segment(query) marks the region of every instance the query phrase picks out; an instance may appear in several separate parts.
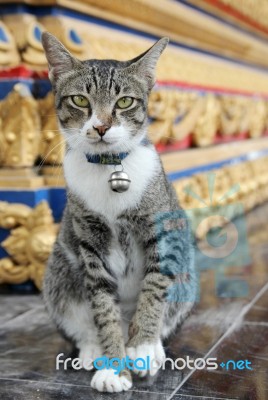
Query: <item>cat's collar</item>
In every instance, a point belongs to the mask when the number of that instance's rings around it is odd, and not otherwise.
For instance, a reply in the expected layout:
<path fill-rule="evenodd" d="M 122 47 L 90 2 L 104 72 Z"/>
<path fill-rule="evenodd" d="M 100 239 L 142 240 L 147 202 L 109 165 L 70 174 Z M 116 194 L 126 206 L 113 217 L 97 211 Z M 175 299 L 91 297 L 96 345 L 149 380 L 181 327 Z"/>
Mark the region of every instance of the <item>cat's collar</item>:
<path fill-rule="evenodd" d="M 89 163 L 99 164 L 108 165 L 120 165 L 122 160 L 126 158 L 127 157 L 129 153 L 127 152 L 123 152 L 121 153 L 113 154 L 109 153 L 99 154 L 92 154 L 86 153 L 86 158 Z"/>
<path fill-rule="evenodd" d="M 99 164 L 106 165 L 121 165 L 122 160 L 124 160 L 129 154 L 129 152 L 120 152 L 122 153 L 111 154 L 113 153 L 95 154 L 85 153 L 86 158 L 89 163 Z M 148 139 L 146 138 L 142 140 L 140 144 L 142 145 L 146 145 L 150 143 Z"/>

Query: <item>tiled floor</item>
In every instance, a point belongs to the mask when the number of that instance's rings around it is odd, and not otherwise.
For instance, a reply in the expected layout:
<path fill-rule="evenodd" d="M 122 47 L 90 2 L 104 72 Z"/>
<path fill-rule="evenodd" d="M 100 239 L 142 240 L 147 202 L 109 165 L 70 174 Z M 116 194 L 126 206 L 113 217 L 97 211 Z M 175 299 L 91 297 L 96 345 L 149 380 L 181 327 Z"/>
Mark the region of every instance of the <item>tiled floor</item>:
<path fill-rule="evenodd" d="M 91 372 L 67 370 L 55 371 L 55 356 L 63 351 L 66 355 L 70 350 L 69 346 L 56 332 L 45 311 L 40 298 L 36 296 L 0 295 L 0 400 L 68 400 L 99 400 L 103 399 L 134 400 L 192 400 L 225 399 L 268 400 L 268 231 L 267 227 L 268 215 L 268 204 L 255 210 L 247 216 L 248 239 L 252 263 L 242 268 L 235 267 L 235 277 L 248 283 L 248 290 L 242 297 L 230 298 L 226 295 L 226 285 L 232 284 L 232 280 L 224 280 L 225 293 L 219 284 L 217 293 L 224 297 L 215 294 L 215 271 L 210 269 L 201 271 L 200 278 L 201 296 L 194 312 L 168 344 L 168 353 L 175 358 L 201 358 L 216 357 L 219 366 L 217 370 L 196 369 L 172 370 L 170 366 L 165 370 L 160 371 L 156 378 L 148 381 L 136 379 L 131 391 L 121 394 L 100 394 L 90 389 Z M 225 366 L 228 360 L 248 360 L 250 369 L 233 369 L 233 363 L 229 362 L 229 369 Z M 230 277 L 234 273 L 230 267 L 226 276 Z"/>

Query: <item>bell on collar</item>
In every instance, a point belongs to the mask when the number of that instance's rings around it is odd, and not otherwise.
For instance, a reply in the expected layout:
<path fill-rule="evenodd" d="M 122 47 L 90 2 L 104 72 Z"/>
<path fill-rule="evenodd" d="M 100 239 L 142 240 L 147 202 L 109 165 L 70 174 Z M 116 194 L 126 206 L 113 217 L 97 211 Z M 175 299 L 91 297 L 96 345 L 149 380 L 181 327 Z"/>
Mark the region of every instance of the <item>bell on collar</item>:
<path fill-rule="evenodd" d="M 110 178 L 108 182 L 110 183 L 110 186 L 113 191 L 118 193 L 122 193 L 128 190 L 131 182 L 127 174 L 123 171 L 114 171 L 110 176 Z"/>

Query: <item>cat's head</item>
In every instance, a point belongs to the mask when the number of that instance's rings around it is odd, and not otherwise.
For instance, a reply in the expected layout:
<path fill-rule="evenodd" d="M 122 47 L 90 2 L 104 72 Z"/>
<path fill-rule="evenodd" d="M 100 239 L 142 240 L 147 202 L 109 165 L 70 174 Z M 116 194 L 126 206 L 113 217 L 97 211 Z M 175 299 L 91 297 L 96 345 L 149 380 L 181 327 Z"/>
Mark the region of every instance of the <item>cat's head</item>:
<path fill-rule="evenodd" d="M 129 150 L 139 143 L 146 134 L 148 96 L 155 82 L 155 69 L 157 61 L 168 42 L 168 38 L 162 38 L 147 51 L 132 60 L 123 62 L 112 60 L 94 60 L 80 61 L 71 55 L 65 47 L 50 33 L 44 32 L 42 38 L 43 45 L 49 65 L 49 75 L 55 96 L 56 110 L 60 126 L 70 148 L 82 149 L 81 151 L 95 154 L 108 153 L 115 153 Z"/>

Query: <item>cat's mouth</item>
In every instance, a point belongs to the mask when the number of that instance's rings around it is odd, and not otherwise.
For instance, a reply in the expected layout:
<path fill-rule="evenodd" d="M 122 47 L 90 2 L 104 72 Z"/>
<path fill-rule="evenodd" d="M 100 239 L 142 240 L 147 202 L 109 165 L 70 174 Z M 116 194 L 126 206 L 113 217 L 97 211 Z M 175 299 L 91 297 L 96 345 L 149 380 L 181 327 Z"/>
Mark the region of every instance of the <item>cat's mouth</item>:
<path fill-rule="evenodd" d="M 95 144 L 101 145 L 108 146 L 106 145 L 111 145 L 117 142 L 119 140 L 115 139 L 114 140 L 110 139 L 108 140 L 104 138 L 99 138 L 101 139 L 91 140 L 90 139 L 90 143 Z"/>

